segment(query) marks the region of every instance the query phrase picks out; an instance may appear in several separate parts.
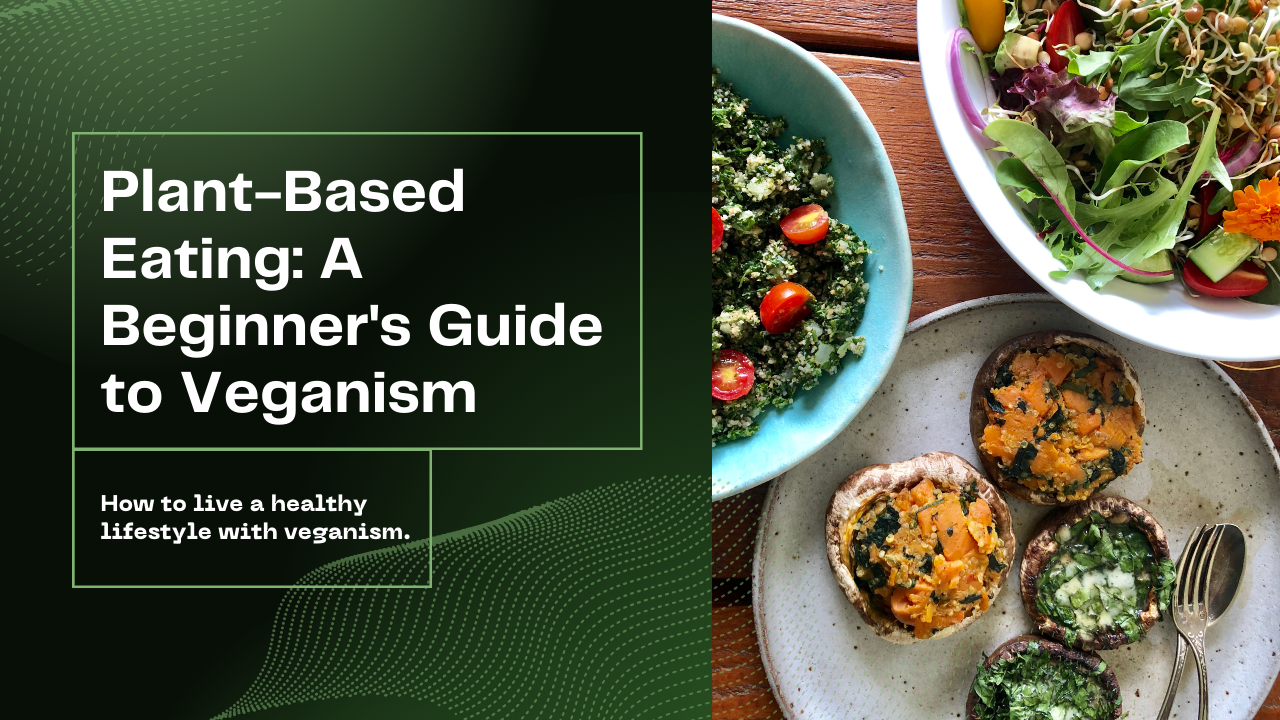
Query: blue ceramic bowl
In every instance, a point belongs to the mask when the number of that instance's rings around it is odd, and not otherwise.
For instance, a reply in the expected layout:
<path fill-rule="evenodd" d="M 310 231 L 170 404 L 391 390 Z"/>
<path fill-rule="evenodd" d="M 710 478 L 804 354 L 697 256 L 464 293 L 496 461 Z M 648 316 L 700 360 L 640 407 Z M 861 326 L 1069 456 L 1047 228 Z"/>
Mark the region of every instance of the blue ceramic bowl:
<path fill-rule="evenodd" d="M 847 357 L 837 375 L 824 377 L 818 387 L 798 394 L 792 407 L 764 411 L 758 418 L 760 429 L 755 436 L 718 445 L 712 449 L 712 499 L 727 497 L 780 475 L 826 444 L 850 423 L 886 377 L 904 334 L 911 302 L 912 268 L 907 230 L 896 179 L 877 133 L 848 89 L 831 70 L 793 42 L 746 22 L 712 14 L 712 65 L 721 69 L 721 78 L 750 100 L 755 111 L 771 116 L 785 116 L 788 122 L 784 137 L 825 138 L 832 163 L 826 170 L 836 178 L 836 198 L 830 207 L 833 216 L 850 225 L 871 247 L 867 276 L 870 287 L 867 309 L 859 331 L 867 339 L 865 353 L 861 359 Z"/>

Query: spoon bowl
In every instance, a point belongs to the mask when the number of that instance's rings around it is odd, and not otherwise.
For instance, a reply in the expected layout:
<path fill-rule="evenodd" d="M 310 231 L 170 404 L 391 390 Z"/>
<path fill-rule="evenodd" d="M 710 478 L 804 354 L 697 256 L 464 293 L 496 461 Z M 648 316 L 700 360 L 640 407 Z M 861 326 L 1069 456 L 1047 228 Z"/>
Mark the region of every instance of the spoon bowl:
<path fill-rule="evenodd" d="M 1215 554 L 1212 560 L 1208 591 L 1209 626 L 1213 624 L 1229 610 L 1237 594 L 1244 572 L 1246 548 L 1244 535 L 1239 527 L 1233 524 L 1222 524 L 1223 531 Z"/>

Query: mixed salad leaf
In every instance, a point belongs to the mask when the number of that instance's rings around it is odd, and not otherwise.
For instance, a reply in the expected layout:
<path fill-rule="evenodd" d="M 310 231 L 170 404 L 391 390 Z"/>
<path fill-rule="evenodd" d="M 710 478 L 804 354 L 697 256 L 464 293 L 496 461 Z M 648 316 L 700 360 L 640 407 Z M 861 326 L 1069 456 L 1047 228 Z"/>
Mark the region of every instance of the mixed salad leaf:
<path fill-rule="evenodd" d="M 1280 0 L 1007 0 L 1002 5 L 960 0 L 963 28 L 955 41 L 978 54 L 996 92 L 996 103 L 982 110 L 985 134 L 1012 156 L 998 163 L 997 180 L 1026 203 L 1023 213 L 1064 269 L 1051 274 L 1059 280 L 1078 272 L 1096 291 L 1117 278 L 1148 284 L 1181 278 L 1190 292 L 1275 304 L 1280 297 L 1280 279 L 1268 241 L 1280 241 L 1280 125 L 1277 121 L 1280 63 Z M 1219 222 L 1224 233 L 1247 235 L 1253 242 L 1228 242 L 1226 250 L 1194 252 L 1198 246 L 1213 242 Z"/>

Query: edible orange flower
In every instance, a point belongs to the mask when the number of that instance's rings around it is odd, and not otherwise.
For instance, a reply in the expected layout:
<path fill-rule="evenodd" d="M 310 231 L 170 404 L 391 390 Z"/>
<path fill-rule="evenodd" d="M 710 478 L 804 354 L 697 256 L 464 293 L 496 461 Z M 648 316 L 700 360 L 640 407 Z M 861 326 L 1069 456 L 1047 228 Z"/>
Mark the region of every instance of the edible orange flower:
<path fill-rule="evenodd" d="M 1280 180 L 1272 178 L 1262 180 L 1257 188 L 1249 185 L 1242 190 L 1233 192 L 1237 209 L 1224 211 L 1224 231 L 1231 233 L 1247 233 L 1259 241 L 1280 240 Z"/>

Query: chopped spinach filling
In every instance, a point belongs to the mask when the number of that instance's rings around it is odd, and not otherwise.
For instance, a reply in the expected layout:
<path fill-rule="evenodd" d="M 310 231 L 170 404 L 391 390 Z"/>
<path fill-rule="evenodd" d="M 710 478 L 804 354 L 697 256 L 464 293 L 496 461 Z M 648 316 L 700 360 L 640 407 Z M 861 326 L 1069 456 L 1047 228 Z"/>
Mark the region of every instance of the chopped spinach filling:
<path fill-rule="evenodd" d="M 990 668 L 980 665 L 972 688 L 978 699 L 974 709 L 980 720 L 1105 720 L 1112 717 L 1121 699 L 1102 684 L 1101 677 L 1107 666 L 1103 662 L 1092 672 L 1080 665 L 1056 660 L 1036 642 L 1031 642 L 1025 651 L 1013 657 L 993 663 Z"/>
<path fill-rule="evenodd" d="M 1091 641 L 1096 634 L 1121 630 L 1131 643 L 1143 637 L 1144 629 L 1139 614 L 1146 609 L 1150 590 L 1155 589 L 1159 608 L 1167 609 L 1174 576 L 1174 565 L 1167 559 L 1156 560 L 1150 544 L 1144 532 L 1132 522 L 1110 523 L 1096 511 L 1068 528 L 1062 527 L 1057 534 L 1059 548 L 1046 563 L 1037 581 L 1036 607 L 1061 627 L 1067 644 Z"/>

